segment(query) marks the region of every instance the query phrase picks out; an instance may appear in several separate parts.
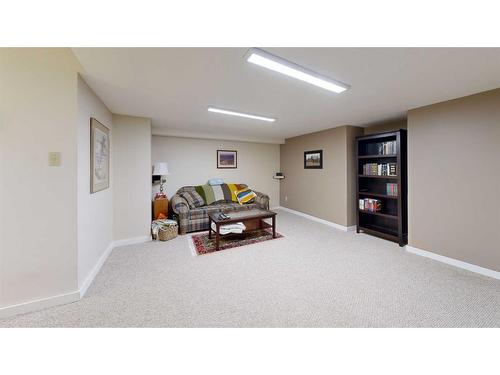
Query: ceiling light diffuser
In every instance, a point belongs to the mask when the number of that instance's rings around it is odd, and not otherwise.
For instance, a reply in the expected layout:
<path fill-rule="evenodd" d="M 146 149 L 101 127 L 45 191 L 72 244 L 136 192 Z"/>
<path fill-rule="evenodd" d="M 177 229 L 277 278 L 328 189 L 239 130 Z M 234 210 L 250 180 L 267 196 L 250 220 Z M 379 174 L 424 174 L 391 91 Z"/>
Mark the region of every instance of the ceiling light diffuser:
<path fill-rule="evenodd" d="M 262 116 L 245 113 L 229 110 L 212 107 L 208 107 L 208 111 L 211 112 L 223 114 L 236 116 L 258 120 L 270 122 L 272 122 L 276 121 L 276 119 Z"/>
<path fill-rule="evenodd" d="M 341 82 L 335 80 L 312 71 L 279 57 L 257 48 L 251 48 L 245 56 L 248 62 L 252 63 L 297 79 L 322 88 L 336 93 L 340 93 L 350 88 L 350 86 Z"/>

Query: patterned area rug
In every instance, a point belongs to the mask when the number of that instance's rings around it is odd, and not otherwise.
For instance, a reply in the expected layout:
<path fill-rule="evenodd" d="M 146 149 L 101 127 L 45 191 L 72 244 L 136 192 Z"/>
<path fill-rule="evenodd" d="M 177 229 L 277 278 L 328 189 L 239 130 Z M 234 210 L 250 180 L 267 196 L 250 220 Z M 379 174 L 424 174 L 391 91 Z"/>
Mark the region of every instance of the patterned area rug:
<path fill-rule="evenodd" d="M 224 250 L 271 240 L 273 240 L 272 233 L 272 229 L 263 229 L 241 234 L 228 235 L 220 238 L 219 251 Z M 201 255 L 216 252 L 215 245 L 215 236 L 212 232 L 212 239 L 208 239 L 208 232 L 200 234 L 194 235 L 190 237 L 197 255 Z M 276 233 L 276 238 L 282 238 L 282 234 Z"/>

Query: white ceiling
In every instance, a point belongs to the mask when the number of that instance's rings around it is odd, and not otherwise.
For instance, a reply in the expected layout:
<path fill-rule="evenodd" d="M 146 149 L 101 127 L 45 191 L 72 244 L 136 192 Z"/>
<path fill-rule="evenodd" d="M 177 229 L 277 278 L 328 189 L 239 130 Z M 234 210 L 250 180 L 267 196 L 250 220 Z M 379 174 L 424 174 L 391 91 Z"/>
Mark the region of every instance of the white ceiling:
<path fill-rule="evenodd" d="M 500 48 L 262 48 L 272 53 L 322 74 L 349 84 L 352 88 L 342 94 L 336 94 L 248 63 L 243 58 L 248 48 L 74 48 L 74 52 L 84 68 L 83 78 L 113 113 L 152 118 L 154 134 L 271 142 L 282 142 L 285 138 L 343 125 L 364 126 L 390 119 L 402 118 L 410 109 L 500 87 Z M 277 118 L 277 122 L 269 123 L 207 112 L 208 105 Z"/>

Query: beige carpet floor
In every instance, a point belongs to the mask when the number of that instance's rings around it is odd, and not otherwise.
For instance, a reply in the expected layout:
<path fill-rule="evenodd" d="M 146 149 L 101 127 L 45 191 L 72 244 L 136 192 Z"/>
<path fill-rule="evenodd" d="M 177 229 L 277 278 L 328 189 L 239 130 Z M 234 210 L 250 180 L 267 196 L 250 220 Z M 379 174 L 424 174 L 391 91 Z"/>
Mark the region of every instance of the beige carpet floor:
<path fill-rule="evenodd" d="M 113 251 L 84 298 L 78 302 L 1 320 L 0 327 L 500 327 L 500 281 L 481 276 L 408 253 L 395 244 L 366 235 L 340 231 L 278 209 L 278 230 L 285 238 L 200 256 L 193 256 L 186 235 L 167 242 L 155 242 L 118 248 Z"/>

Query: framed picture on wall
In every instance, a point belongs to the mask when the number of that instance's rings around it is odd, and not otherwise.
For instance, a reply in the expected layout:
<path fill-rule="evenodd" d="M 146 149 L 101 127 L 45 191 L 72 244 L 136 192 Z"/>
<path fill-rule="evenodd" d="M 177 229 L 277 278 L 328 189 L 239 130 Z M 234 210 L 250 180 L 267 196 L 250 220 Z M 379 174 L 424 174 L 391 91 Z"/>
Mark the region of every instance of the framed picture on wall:
<path fill-rule="evenodd" d="M 305 151 L 304 154 L 304 169 L 322 169 L 323 167 L 323 151 L 321 150 L 316 150 L 312 151 Z"/>
<path fill-rule="evenodd" d="M 237 151 L 233 150 L 217 150 L 217 168 L 221 169 L 232 168 L 237 168 Z"/>
<path fill-rule="evenodd" d="M 109 188 L 109 177 L 110 155 L 110 146 L 109 129 L 101 123 L 92 117 L 90 120 L 91 125 L 90 144 L 90 162 L 91 170 L 90 172 L 91 194 Z"/>

